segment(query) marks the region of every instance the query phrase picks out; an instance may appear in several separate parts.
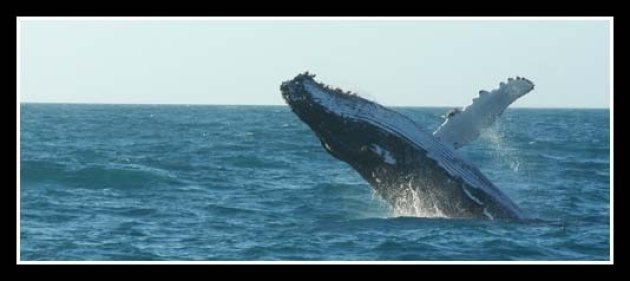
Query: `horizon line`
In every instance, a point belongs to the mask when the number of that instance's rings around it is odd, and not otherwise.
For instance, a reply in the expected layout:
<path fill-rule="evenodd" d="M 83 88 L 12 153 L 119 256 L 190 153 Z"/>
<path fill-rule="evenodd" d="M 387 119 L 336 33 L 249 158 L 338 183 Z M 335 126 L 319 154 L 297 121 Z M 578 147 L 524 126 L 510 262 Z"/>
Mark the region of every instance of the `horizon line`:
<path fill-rule="evenodd" d="M 285 104 L 226 104 L 218 103 L 214 104 L 206 103 L 132 103 L 100 102 L 26 102 L 20 101 L 20 105 L 25 104 L 56 104 L 60 105 L 64 104 L 73 105 L 136 105 L 159 106 L 269 106 L 267 107 L 276 106 L 289 106 Z M 606 109 L 610 111 L 611 107 L 575 107 L 539 106 L 540 107 L 532 106 L 513 106 L 508 108 L 519 109 Z M 382 105 L 386 107 L 413 107 L 436 108 L 462 108 L 466 106 L 433 105 Z"/>

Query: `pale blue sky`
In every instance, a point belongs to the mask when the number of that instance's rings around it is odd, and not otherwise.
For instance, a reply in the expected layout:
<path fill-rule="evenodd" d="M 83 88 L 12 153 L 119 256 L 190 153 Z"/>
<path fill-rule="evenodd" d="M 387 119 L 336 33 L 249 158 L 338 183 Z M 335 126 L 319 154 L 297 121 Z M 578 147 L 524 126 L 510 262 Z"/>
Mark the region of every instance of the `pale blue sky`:
<path fill-rule="evenodd" d="M 298 21 L 251 20 L 241 21 L 108 20 L 22 20 L 20 28 L 21 102 L 141 103 L 158 104 L 284 104 L 279 91 L 280 83 L 306 70 L 316 73 L 319 80 L 336 87 L 352 91 L 388 106 L 466 106 L 481 89 L 491 90 L 508 77 L 523 76 L 537 84 L 532 92 L 515 103 L 513 107 L 609 107 L 609 84 L 609 22 L 588 20 L 552 21 L 479 20 L 453 21 L 436 20 L 408 21 Z"/>

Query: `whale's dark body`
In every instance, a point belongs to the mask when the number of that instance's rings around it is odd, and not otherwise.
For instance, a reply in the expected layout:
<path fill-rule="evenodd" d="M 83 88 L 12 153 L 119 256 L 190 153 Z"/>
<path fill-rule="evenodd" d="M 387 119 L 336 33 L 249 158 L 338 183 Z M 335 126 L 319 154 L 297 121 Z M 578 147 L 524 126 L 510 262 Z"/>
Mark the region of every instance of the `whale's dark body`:
<path fill-rule="evenodd" d="M 282 83 L 281 88 L 282 96 L 297 116 L 311 128 L 324 147 L 332 156 L 349 164 L 388 202 L 394 206 L 401 206 L 411 201 L 435 215 L 454 218 L 511 219 L 521 219 L 525 217 L 518 207 L 476 168 L 457 155 L 453 148 L 443 143 L 410 119 L 394 111 L 355 95 L 330 88 L 313 80 L 313 75 L 307 73 L 298 75 L 293 79 Z"/>

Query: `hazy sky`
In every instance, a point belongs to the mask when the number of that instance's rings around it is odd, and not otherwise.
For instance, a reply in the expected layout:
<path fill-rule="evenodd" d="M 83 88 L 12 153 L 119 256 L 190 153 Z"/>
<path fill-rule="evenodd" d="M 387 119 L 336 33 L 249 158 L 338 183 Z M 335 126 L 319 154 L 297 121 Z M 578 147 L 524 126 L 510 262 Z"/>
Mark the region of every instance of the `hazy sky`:
<path fill-rule="evenodd" d="M 491 90 L 508 77 L 525 76 L 537 85 L 531 93 L 514 103 L 514 107 L 609 107 L 610 23 L 606 20 L 537 21 L 493 20 L 447 21 L 443 20 L 401 21 L 336 21 L 202 20 L 198 21 L 150 20 L 135 21 L 131 20 L 22 20 L 20 26 L 21 102 L 34 102 L 228 104 L 284 104 L 279 89 L 281 83 L 306 70 L 317 74 L 319 81 L 354 92 L 386 105 L 425 106 L 466 106 L 481 89 Z"/>

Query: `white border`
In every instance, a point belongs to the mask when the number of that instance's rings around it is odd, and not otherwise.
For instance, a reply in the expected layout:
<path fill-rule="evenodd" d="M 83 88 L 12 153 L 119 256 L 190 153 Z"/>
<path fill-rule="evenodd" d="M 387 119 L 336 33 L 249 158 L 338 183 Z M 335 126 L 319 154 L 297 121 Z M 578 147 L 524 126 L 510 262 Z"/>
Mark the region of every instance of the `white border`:
<path fill-rule="evenodd" d="M 614 200 L 613 195 L 614 184 L 613 180 L 614 162 L 613 152 L 614 104 L 614 64 L 613 31 L 614 17 L 16 17 L 16 88 L 17 92 L 16 107 L 17 116 L 16 153 L 17 160 L 16 183 L 16 264 L 159 264 L 294 264 L 430 264 L 474 264 L 478 265 L 487 264 L 614 264 Z M 365 20 L 374 21 L 425 21 L 429 20 L 446 21 L 506 21 L 566 21 L 570 20 L 591 21 L 609 21 L 610 90 L 610 106 L 609 110 L 610 116 L 610 170 L 609 174 L 610 182 L 610 216 L 609 261 L 21 261 L 20 250 L 20 138 L 20 119 L 21 45 L 21 21 L 78 21 L 97 21 L 101 20 L 112 21 L 223 21 L 355 21 Z"/>
<path fill-rule="evenodd" d="M 21 47 L 21 22 L 19 18 L 16 21 L 16 93 L 17 91 L 16 108 L 17 117 L 16 121 L 17 125 L 16 144 L 17 169 L 16 170 L 16 257 L 19 264 L 20 260 L 20 202 L 21 204 L 20 195 L 20 172 L 21 170 L 20 165 L 21 161 L 20 150 L 20 131 L 21 133 L 20 124 L 21 116 L 20 109 L 21 77 L 20 79 L 21 71 L 21 66 L 20 62 L 21 58 L 20 45 Z"/>
<path fill-rule="evenodd" d="M 202 264 L 244 264 L 251 265 L 260 264 L 264 265 L 271 264 L 345 264 L 349 265 L 354 264 L 405 264 L 409 265 L 426 264 L 432 265 L 443 264 L 453 265 L 460 264 L 471 264 L 476 265 L 499 264 L 505 265 L 516 264 L 528 264 L 532 265 L 539 264 L 579 264 L 583 265 L 590 264 L 598 264 L 603 265 L 612 263 L 608 261 L 22 261 L 18 264 L 38 264 L 42 265 L 59 264 L 134 264 L 138 265 L 143 264 L 153 264 L 157 265 L 170 264 L 191 264 L 195 265 Z"/>
<path fill-rule="evenodd" d="M 550 21 L 562 21 L 571 20 L 592 21 L 612 20 L 612 17 L 242 17 L 237 17 L 20 17 L 17 19 L 28 21 L 34 20 L 55 21 L 73 21 L 78 20 L 82 21 L 89 20 L 106 20 L 110 21 L 129 20 L 152 21 L 158 20 L 163 21 L 221 21 L 225 20 L 232 21 L 244 20 L 281 21 L 292 21 L 296 20 L 303 21 L 355 21 L 359 20 L 382 21 L 412 21 L 435 20 L 443 21 L 448 20 L 460 21 L 475 20 L 501 21 L 504 20 L 517 21 L 521 20 Z"/>
<path fill-rule="evenodd" d="M 614 199 L 613 195 L 614 185 L 613 176 L 614 170 L 614 155 L 613 151 L 614 143 L 614 92 L 614 30 L 614 20 L 612 17 L 609 21 L 609 54 L 610 58 L 609 65 L 609 96 L 610 100 L 609 113 L 609 122 L 610 120 L 609 128 L 610 132 L 609 143 L 610 160 L 609 177 L 609 194 L 610 206 L 609 210 L 610 226 L 610 236 L 609 240 L 610 244 L 610 251 L 609 258 L 611 263 L 614 263 L 614 249 L 613 245 L 614 237 Z"/>

